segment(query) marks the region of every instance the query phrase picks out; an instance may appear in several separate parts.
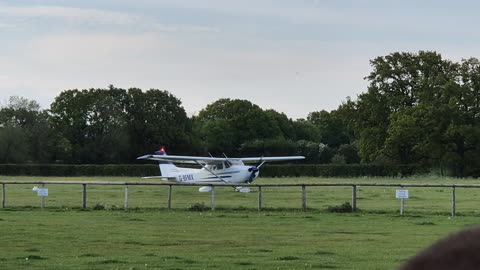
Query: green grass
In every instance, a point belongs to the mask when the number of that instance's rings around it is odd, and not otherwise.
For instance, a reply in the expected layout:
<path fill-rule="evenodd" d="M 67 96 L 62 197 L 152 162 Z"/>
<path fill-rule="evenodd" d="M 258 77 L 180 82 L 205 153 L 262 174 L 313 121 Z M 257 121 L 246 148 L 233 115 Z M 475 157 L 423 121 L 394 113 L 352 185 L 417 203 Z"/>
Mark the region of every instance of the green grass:
<path fill-rule="evenodd" d="M 200 193 L 193 187 L 174 187 L 173 210 L 166 210 L 167 187 L 129 186 L 130 211 L 123 211 L 124 188 L 114 186 L 93 186 L 88 188 L 88 210 L 81 210 L 81 186 L 48 185 L 47 209 L 39 210 L 40 200 L 29 186 L 11 185 L 6 190 L 7 209 L 0 210 L 0 264 L 2 269 L 393 269 L 422 248 L 450 233 L 478 223 L 480 218 L 476 209 L 479 190 L 457 189 L 457 206 L 461 215 L 454 218 L 449 217 L 451 193 L 449 189 L 432 188 L 428 189 L 410 188 L 410 198 L 406 203 L 406 216 L 398 216 L 399 201 L 394 198 L 396 188 L 360 187 L 358 205 L 361 211 L 357 213 L 328 213 L 325 209 L 329 206 L 341 204 L 351 199 L 351 188 L 307 188 L 308 212 L 301 212 L 301 188 L 264 188 L 263 196 L 265 211 L 256 211 L 257 193 L 235 193 L 229 188 L 217 188 L 217 210 L 200 212 L 187 210 L 193 205 L 202 203 L 210 207 L 210 194 Z M 421 178 L 403 179 L 324 179 L 304 178 L 264 179 L 259 183 L 330 182 L 347 182 L 460 183 L 475 183 L 475 180 Z M 55 178 L 3 177 L 2 180 L 40 180 L 139 181 L 134 178 Z M 106 210 L 92 210 L 97 204 L 104 205 Z"/>

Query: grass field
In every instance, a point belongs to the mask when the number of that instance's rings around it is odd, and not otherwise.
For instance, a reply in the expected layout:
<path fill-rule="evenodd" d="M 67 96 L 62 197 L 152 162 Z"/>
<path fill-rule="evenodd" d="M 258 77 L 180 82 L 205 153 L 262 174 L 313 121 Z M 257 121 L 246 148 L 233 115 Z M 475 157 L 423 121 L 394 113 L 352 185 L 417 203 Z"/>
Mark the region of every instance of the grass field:
<path fill-rule="evenodd" d="M 457 189 L 457 205 L 460 216 L 449 218 L 451 199 L 450 189 L 431 188 L 427 189 L 409 188 L 411 197 L 406 203 L 406 216 L 398 216 L 399 202 L 394 197 L 395 188 L 359 187 L 358 213 L 330 213 L 325 210 L 327 206 L 338 205 L 351 199 L 351 187 L 307 188 L 307 212 L 301 211 L 301 188 L 265 188 L 263 196 L 265 211 L 257 212 L 257 192 L 246 194 L 234 193 L 228 188 L 216 189 L 217 210 L 201 212 L 189 211 L 190 206 L 197 204 L 210 205 L 210 194 L 198 193 L 195 187 L 175 187 L 173 197 L 173 210 L 166 210 L 167 187 L 129 187 L 129 211 L 122 210 L 124 191 L 122 186 L 88 186 L 88 210 L 81 210 L 82 187 L 78 186 L 49 185 L 49 196 L 44 210 L 39 209 L 40 200 L 32 190 L 32 186 L 8 185 L 6 192 L 7 209 L 0 210 L 0 269 L 375 269 L 392 269 L 430 243 L 450 233 L 480 222 L 477 208 L 479 189 Z M 337 182 L 418 183 L 477 183 L 473 180 L 423 178 L 401 179 L 333 179 L 301 178 L 263 179 L 259 183 Z M 135 178 L 56 178 L 2 177 L 1 180 L 46 180 L 139 181 Z M 105 206 L 106 210 L 92 210 L 97 205 Z"/>

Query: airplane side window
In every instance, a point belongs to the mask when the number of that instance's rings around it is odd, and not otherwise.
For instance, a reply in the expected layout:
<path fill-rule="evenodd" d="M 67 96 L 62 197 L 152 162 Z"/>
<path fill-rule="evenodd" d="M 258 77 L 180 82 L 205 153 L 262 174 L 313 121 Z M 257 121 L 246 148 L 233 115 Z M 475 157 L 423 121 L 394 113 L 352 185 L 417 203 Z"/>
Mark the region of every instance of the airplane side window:
<path fill-rule="evenodd" d="M 230 166 L 231 165 L 227 162 L 224 163 L 225 167 L 225 168 L 229 168 Z"/>
<path fill-rule="evenodd" d="M 219 170 L 223 169 L 223 163 L 217 165 L 217 169 Z"/>

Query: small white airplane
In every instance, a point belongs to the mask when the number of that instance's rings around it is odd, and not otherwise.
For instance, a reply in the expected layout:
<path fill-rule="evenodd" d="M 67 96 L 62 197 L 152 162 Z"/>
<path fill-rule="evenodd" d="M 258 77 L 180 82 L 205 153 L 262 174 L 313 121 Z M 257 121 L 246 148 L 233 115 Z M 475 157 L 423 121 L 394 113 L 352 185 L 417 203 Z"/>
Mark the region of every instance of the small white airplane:
<path fill-rule="evenodd" d="M 306 158 L 301 156 L 265 157 L 231 158 L 226 157 L 221 158 L 213 157 L 181 156 L 167 155 L 163 147 L 153 154 L 149 154 L 136 158 L 140 160 L 156 160 L 159 164 L 161 176 L 143 177 L 148 179 L 157 178 L 167 181 L 172 181 L 182 183 L 193 183 L 216 184 L 222 183 L 229 184 L 250 184 L 254 179 L 258 177 L 260 167 L 267 161 L 276 161 L 299 160 Z M 202 167 L 201 169 L 187 168 L 177 167 L 172 163 L 196 164 Z M 238 192 L 249 193 L 250 189 L 246 187 L 238 186 L 233 189 Z M 209 192 L 213 189 L 209 186 L 200 187 L 198 192 Z M 256 163 L 256 165 L 250 166 L 243 163 Z"/>

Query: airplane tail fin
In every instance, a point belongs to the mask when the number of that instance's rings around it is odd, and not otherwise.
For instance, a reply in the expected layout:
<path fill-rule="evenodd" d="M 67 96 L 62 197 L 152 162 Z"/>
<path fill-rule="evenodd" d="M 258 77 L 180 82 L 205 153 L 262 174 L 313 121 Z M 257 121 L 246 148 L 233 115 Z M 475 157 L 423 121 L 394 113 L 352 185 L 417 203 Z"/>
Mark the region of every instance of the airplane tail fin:
<path fill-rule="evenodd" d="M 178 169 L 172 162 L 166 161 L 158 161 L 159 165 L 160 173 L 161 171 L 161 176 L 166 178 L 173 177 L 174 177 L 179 174 L 179 170 Z M 156 155 L 167 155 L 165 150 L 162 146 L 160 150 L 155 152 Z"/>

